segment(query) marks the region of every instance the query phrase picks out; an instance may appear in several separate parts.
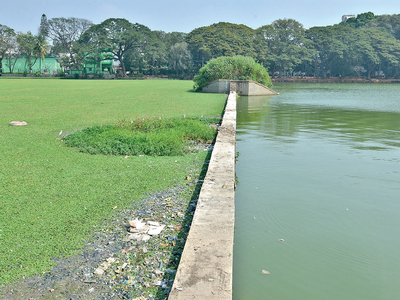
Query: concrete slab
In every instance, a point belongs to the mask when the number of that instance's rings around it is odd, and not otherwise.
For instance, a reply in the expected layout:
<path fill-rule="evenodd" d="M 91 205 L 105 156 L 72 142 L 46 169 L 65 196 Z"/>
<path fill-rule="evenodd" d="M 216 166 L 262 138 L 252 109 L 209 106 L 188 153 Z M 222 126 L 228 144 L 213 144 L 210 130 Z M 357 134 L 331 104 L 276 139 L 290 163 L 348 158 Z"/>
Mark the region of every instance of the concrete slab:
<path fill-rule="evenodd" d="M 236 80 L 221 79 L 214 81 L 207 85 L 208 86 L 203 87 L 202 92 L 211 93 L 229 93 L 229 91 L 233 90 L 239 95 L 244 96 L 277 95 L 278 93 L 267 87 L 257 82 L 249 80 L 241 81 L 243 80 Z"/>
<path fill-rule="evenodd" d="M 204 180 L 197 204 L 190 231 L 185 245 L 172 289 L 168 300 L 209 299 L 232 299 L 232 280 L 234 221 L 235 210 L 234 205 L 235 184 L 236 108 L 236 92 L 231 92 L 228 97 L 227 103 L 222 123 L 220 127 L 206 176 Z"/>

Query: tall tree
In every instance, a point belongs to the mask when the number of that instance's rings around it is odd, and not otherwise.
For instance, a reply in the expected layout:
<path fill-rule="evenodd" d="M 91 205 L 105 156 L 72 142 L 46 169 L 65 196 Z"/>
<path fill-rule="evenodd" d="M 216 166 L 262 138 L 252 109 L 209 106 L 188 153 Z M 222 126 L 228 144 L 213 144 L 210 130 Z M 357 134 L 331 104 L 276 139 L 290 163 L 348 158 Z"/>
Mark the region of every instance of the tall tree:
<path fill-rule="evenodd" d="M 400 14 L 395 14 L 393 15 L 383 15 L 378 18 L 372 20 L 363 27 L 368 28 L 373 28 L 377 29 L 384 28 L 386 31 L 397 39 L 400 40 Z"/>
<path fill-rule="evenodd" d="M 162 37 L 164 38 L 167 49 L 169 49 L 169 48 L 177 43 L 180 43 L 185 41 L 185 37 L 187 36 L 187 33 L 179 32 L 171 32 L 169 33 L 164 33 L 166 34 Z"/>
<path fill-rule="evenodd" d="M 15 31 L 7 26 L 3 25 L 0 24 L 0 69 L 2 68 L 1 63 L 5 57 L 13 55 L 13 52 L 16 52 L 17 44 Z"/>
<path fill-rule="evenodd" d="M 92 45 L 92 49 L 100 47 L 102 50 L 111 52 L 114 56 L 115 60 L 119 61 L 122 69 L 123 76 L 126 76 L 125 58 L 126 54 L 135 49 L 141 49 L 142 52 L 145 51 L 146 46 L 151 37 L 151 30 L 147 27 L 138 23 L 132 24 L 127 19 L 110 18 L 97 25 L 94 25 L 88 29 L 82 37 L 82 42 Z"/>
<path fill-rule="evenodd" d="M 41 19 L 40 25 L 39 27 L 38 34 L 40 34 L 46 38 L 48 37 L 49 33 L 49 26 L 47 18 L 48 17 L 44 14 L 42 14 Z"/>
<path fill-rule="evenodd" d="M 321 75 L 326 78 L 328 74 L 339 76 L 350 72 L 354 62 L 359 56 L 359 52 L 357 44 L 358 37 L 357 30 L 350 27 L 335 25 L 334 26 L 318 27 L 314 27 L 307 30 L 305 34 L 306 38 L 311 42 L 308 44 L 312 49 L 314 53 L 313 61 L 314 71 L 314 77 Z"/>
<path fill-rule="evenodd" d="M 358 47 L 360 50 L 363 59 L 363 63 L 367 71 L 367 76 L 369 80 L 372 74 L 376 69 L 378 67 L 382 68 L 382 64 L 390 65 L 394 66 L 398 68 L 400 61 L 400 42 L 386 32 L 371 28 L 362 28 L 359 33 L 360 37 L 358 40 Z"/>
<path fill-rule="evenodd" d="M 152 31 L 148 36 L 146 44 L 144 49 L 136 48 L 136 51 L 143 51 L 141 55 L 148 66 L 150 70 L 152 75 L 157 75 L 161 69 L 165 68 L 167 64 L 168 60 L 168 51 L 166 43 L 166 36 L 165 32 L 159 31 Z"/>
<path fill-rule="evenodd" d="M 87 29 L 89 29 L 92 24 L 92 22 L 86 19 L 76 18 L 52 18 L 47 22 L 48 26 L 48 36 L 52 39 L 53 43 L 53 49 L 57 54 L 61 53 L 65 53 L 72 58 L 73 54 L 72 49 L 74 44 Z"/>
<path fill-rule="evenodd" d="M 185 40 L 188 44 L 188 46 L 195 60 L 203 66 L 205 61 L 222 56 L 232 56 L 239 55 L 256 57 L 256 53 L 254 47 L 254 35 L 255 33 L 253 29 L 244 25 L 240 25 L 223 22 L 222 22 L 205 27 L 201 27 L 192 31 L 186 36 Z"/>
<path fill-rule="evenodd" d="M 42 69 L 42 61 L 46 60 L 45 59 L 45 55 L 47 54 L 47 50 L 48 44 L 44 36 L 40 34 L 36 37 L 35 47 L 35 51 L 40 60 L 40 73 Z"/>
<path fill-rule="evenodd" d="M 38 57 L 36 51 L 36 43 L 37 37 L 35 37 L 29 30 L 26 34 L 24 33 L 18 33 L 17 35 L 17 39 L 19 51 L 19 54 L 25 56 L 25 70 L 26 72 L 30 72 L 32 70 L 32 66 L 37 62 Z"/>
<path fill-rule="evenodd" d="M 192 60 L 190 52 L 188 49 L 188 46 L 186 42 L 181 42 L 183 43 L 177 43 L 170 48 L 169 55 L 169 64 L 176 74 L 180 73 L 179 72 L 183 75 L 186 70 L 190 69 L 190 68 L 192 64 Z"/>
<path fill-rule="evenodd" d="M 311 61 L 311 56 L 308 50 L 304 45 L 305 41 L 304 37 L 305 31 L 302 24 L 293 19 L 280 19 L 275 21 L 270 25 L 263 26 L 256 30 L 256 35 L 257 39 L 256 44 L 259 48 L 258 55 L 260 61 L 274 73 L 278 71 L 282 74 L 294 71 L 294 69 L 304 61 Z"/>

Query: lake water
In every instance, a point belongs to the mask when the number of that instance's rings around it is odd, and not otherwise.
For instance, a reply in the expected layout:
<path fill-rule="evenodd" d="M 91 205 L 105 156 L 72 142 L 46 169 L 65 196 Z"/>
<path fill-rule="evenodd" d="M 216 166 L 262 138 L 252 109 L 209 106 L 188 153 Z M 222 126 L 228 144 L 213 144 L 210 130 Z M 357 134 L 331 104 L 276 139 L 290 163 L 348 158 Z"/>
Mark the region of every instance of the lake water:
<path fill-rule="evenodd" d="M 237 150 L 240 154 L 236 168 L 237 177 L 233 288 L 234 299 L 313 300 L 400 299 L 400 85 L 380 84 L 275 84 L 274 89 L 282 95 L 265 97 L 239 97 L 237 105 Z M 269 271 L 270 275 L 263 275 L 262 270 Z"/>

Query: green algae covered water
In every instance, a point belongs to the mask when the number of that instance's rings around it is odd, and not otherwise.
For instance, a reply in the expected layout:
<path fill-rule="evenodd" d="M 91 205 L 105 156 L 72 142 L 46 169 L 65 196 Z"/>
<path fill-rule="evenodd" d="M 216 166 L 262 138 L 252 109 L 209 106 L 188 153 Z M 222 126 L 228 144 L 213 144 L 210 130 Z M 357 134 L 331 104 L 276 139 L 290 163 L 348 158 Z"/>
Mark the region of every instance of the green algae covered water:
<path fill-rule="evenodd" d="M 400 299 L 400 85 L 370 84 L 276 84 L 274 89 L 282 95 L 265 97 L 239 97 L 237 104 L 237 151 L 239 155 L 236 168 L 237 178 L 233 287 L 234 300 L 250 299 L 295 300 L 378 300 Z M 269 271 L 269 275 L 262 274 L 262 270 Z"/>

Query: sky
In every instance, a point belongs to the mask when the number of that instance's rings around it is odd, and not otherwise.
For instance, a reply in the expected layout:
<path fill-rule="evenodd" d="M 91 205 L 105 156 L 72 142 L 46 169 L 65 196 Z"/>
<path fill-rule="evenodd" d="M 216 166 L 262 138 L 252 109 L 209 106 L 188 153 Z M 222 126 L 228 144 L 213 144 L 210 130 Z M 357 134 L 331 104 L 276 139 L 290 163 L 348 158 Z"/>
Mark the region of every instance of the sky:
<path fill-rule="evenodd" d="M 30 31 L 35 35 L 40 24 L 41 15 L 45 13 L 48 19 L 59 17 L 72 17 L 88 19 L 97 25 L 108 18 L 124 18 L 133 23 L 139 23 L 148 27 L 152 30 L 161 30 L 167 32 L 175 31 L 188 33 L 196 28 L 220 22 L 227 22 L 246 25 L 254 29 L 267 25 L 278 19 L 291 18 L 301 23 L 306 28 L 317 26 L 325 26 L 340 23 L 342 15 L 355 14 L 371 11 L 377 15 L 386 14 L 400 14 L 400 0 L 337 0 L 333 1 L 317 0 L 205 0 L 198 1 L 186 0 L 117 0 L 113 1 L 93 0 L 1 0 L 0 24 L 13 28 L 15 31 L 24 32 Z"/>

